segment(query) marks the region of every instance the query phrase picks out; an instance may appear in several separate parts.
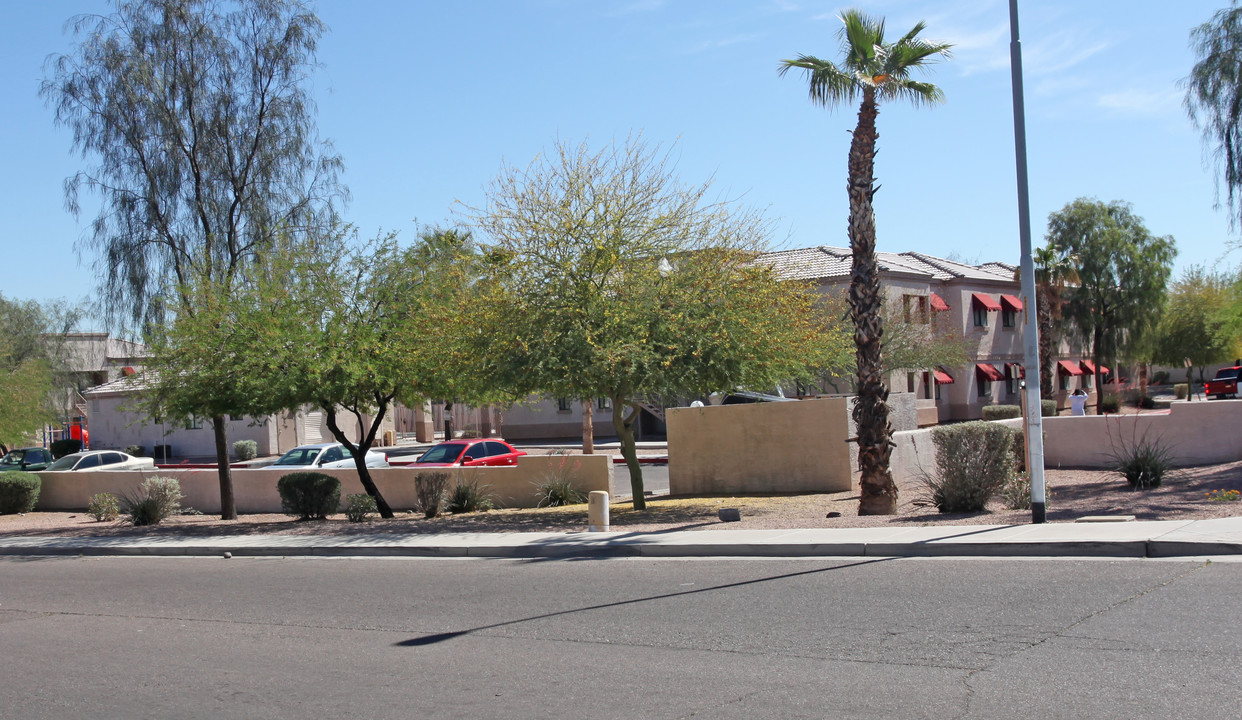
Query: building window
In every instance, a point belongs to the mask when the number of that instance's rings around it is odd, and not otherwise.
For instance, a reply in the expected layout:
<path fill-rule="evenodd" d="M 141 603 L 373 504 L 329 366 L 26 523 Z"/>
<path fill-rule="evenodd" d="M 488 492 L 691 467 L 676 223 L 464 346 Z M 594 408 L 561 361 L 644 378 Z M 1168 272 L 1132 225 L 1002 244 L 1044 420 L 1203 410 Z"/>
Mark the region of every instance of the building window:
<path fill-rule="evenodd" d="M 1091 390 L 1093 386 L 1094 374 L 1092 373 L 1084 373 L 1082 376 L 1082 384 L 1083 388 L 1087 390 Z"/>
<path fill-rule="evenodd" d="M 979 398 L 990 398 L 992 393 L 992 382 L 988 380 L 980 379 L 978 380 L 979 394 Z"/>
<path fill-rule="evenodd" d="M 917 384 L 916 374 L 913 372 L 907 372 L 907 392 L 912 393 L 912 394 L 916 392 Z"/>
<path fill-rule="evenodd" d="M 934 381 L 930 372 L 924 372 L 922 377 L 924 393 L 924 399 L 933 399 L 933 385 L 937 385 Z"/>
<path fill-rule="evenodd" d="M 191 416 L 186 420 L 185 427 L 186 429 L 190 430 L 203 428 L 203 418 L 196 416 Z"/>
<path fill-rule="evenodd" d="M 1002 310 L 1002 324 L 1004 328 L 1012 328 L 1016 327 L 1016 321 L 1017 313 L 1013 310 L 1007 307 Z"/>
<path fill-rule="evenodd" d="M 571 401 L 569 398 L 559 397 L 557 400 L 558 412 L 571 412 Z"/>
<path fill-rule="evenodd" d="M 597 398 L 597 409 L 601 411 L 611 410 L 611 404 L 610 399 L 605 397 Z"/>
<path fill-rule="evenodd" d="M 974 326 L 984 328 L 988 327 L 988 313 L 987 309 L 977 304 L 973 307 Z"/>
<path fill-rule="evenodd" d="M 928 297 L 920 295 L 903 295 L 903 310 L 904 320 L 907 324 L 912 323 L 925 324 L 929 323 L 928 306 Z"/>
<path fill-rule="evenodd" d="M 1021 388 L 1021 380 L 1018 376 L 1015 368 L 1011 365 L 1011 375 L 1007 378 L 1008 392 L 1009 396 L 1016 396 L 1020 394 Z"/>
<path fill-rule="evenodd" d="M 1071 376 L 1067 374 L 1063 373 L 1058 373 L 1059 381 L 1059 387 L 1061 391 L 1069 391 L 1071 382 Z"/>

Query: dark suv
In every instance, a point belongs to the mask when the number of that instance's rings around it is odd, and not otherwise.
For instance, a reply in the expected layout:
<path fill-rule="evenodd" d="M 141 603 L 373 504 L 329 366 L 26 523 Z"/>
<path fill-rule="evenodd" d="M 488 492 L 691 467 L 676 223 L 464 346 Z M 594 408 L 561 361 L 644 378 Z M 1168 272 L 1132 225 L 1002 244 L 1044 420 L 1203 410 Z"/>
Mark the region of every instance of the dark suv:
<path fill-rule="evenodd" d="M 0 462 L 0 471 L 16 470 L 23 471 L 36 471 L 46 469 L 53 460 L 51 451 L 43 448 L 33 447 L 15 449 L 4 455 Z"/>

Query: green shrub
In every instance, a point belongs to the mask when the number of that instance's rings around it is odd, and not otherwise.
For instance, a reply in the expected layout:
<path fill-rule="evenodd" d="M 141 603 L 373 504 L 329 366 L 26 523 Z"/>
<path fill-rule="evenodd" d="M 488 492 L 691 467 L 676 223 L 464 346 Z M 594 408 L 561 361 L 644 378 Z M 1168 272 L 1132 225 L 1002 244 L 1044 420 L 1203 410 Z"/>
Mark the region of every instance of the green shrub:
<path fill-rule="evenodd" d="M 1169 371 L 1161 370 L 1153 373 L 1150 383 L 1154 385 L 1163 385 L 1168 383 L 1169 377 Z"/>
<path fill-rule="evenodd" d="M 245 461 L 253 459 L 257 456 L 258 445 L 255 440 L 239 440 L 233 443 L 233 455 L 240 461 Z"/>
<path fill-rule="evenodd" d="M 1029 510 L 1031 506 L 1031 487 L 1029 474 L 1024 472 L 1010 477 L 1002 486 L 999 492 L 1000 498 L 1007 508 L 1013 510 Z M 1045 483 L 1045 502 L 1051 499 L 1052 495 L 1051 489 Z"/>
<path fill-rule="evenodd" d="M 104 492 L 92 496 L 89 500 L 87 510 L 88 514 L 99 522 L 116 520 L 120 513 L 119 497 L 109 492 Z"/>
<path fill-rule="evenodd" d="M 496 505 L 487 490 L 487 486 L 480 486 L 477 481 L 469 482 L 463 482 L 459 482 L 448 495 L 444 508 L 449 512 L 454 514 L 492 510 Z"/>
<path fill-rule="evenodd" d="M 551 477 L 536 485 L 536 494 L 538 498 L 537 507 L 555 507 L 586 503 L 586 496 L 575 487 L 570 479 L 562 477 Z"/>
<path fill-rule="evenodd" d="M 1041 417 L 1054 417 L 1058 415 L 1057 401 L 1050 399 L 1043 399 L 1041 402 Z"/>
<path fill-rule="evenodd" d="M 32 511 L 37 503 L 41 488 L 41 479 L 37 474 L 18 471 L 0 472 L 0 514 L 24 513 Z"/>
<path fill-rule="evenodd" d="M 1132 489 L 1145 490 L 1159 487 L 1174 467 L 1174 457 L 1172 449 L 1168 447 L 1158 440 L 1150 440 L 1145 436 L 1136 441 L 1122 446 L 1111 454 L 1114 469 L 1126 478 Z"/>
<path fill-rule="evenodd" d="M 278 479 L 277 488 L 281 499 L 282 511 L 301 520 L 326 519 L 328 515 L 338 512 L 340 507 L 340 482 L 335 478 L 320 472 L 302 471 L 287 474 Z"/>
<path fill-rule="evenodd" d="M 174 478 L 162 477 L 152 477 L 145 480 L 136 493 L 127 493 L 120 500 L 121 510 L 133 526 L 155 525 L 180 512 L 180 502 L 183 497 L 178 481 Z"/>
<path fill-rule="evenodd" d="M 130 445 L 125 448 L 125 452 L 130 455 L 135 457 L 139 457 L 143 456 L 143 446 L 139 445 Z"/>
<path fill-rule="evenodd" d="M 1150 396 L 1144 395 L 1138 398 L 1137 404 L 1139 408 L 1146 409 L 1153 409 L 1155 406 L 1155 401 Z"/>
<path fill-rule="evenodd" d="M 53 441 L 50 445 L 50 450 L 54 458 L 59 459 L 59 458 L 72 453 L 79 452 L 82 448 L 82 444 L 81 440 L 70 438 Z"/>
<path fill-rule="evenodd" d="M 1188 394 L 1188 384 L 1184 383 L 1179 383 L 1174 385 L 1174 390 L 1176 399 L 1183 400 L 1187 398 Z"/>
<path fill-rule="evenodd" d="M 1100 402 L 1101 411 L 1106 414 L 1114 414 L 1119 412 L 1121 404 L 1120 399 L 1116 394 L 1111 393 L 1104 395 Z"/>
<path fill-rule="evenodd" d="M 377 512 L 377 504 L 375 499 L 368 494 L 363 493 L 361 494 L 351 494 L 347 496 L 344 512 L 349 522 L 357 523 L 369 520 L 371 514 Z"/>
<path fill-rule="evenodd" d="M 424 514 L 425 518 L 433 518 L 439 514 L 450 476 L 449 472 L 425 472 L 417 475 L 415 479 L 416 495 L 418 506 Z"/>
<path fill-rule="evenodd" d="M 922 479 L 926 487 L 928 501 L 942 512 L 978 512 L 984 509 L 988 501 L 1014 473 L 1015 443 L 1021 432 L 1017 429 L 989 422 L 976 421 L 935 428 L 931 434 L 935 448 L 936 474 L 925 474 Z"/>
<path fill-rule="evenodd" d="M 1021 417 L 1021 407 L 1016 405 L 989 405 L 982 408 L 982 419 L 986 421 L 993 421 Z"/>

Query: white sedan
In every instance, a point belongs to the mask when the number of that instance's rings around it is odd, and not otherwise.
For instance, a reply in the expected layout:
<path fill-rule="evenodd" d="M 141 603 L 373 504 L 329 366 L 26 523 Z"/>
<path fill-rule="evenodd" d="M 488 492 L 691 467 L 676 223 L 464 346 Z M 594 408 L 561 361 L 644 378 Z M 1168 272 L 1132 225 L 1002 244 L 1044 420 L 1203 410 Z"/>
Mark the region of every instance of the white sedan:
<path fill-rule="evenodd" d="M 96 469 L 101 470 L 155 470 L 155 462 L 153 458 L 135 457 L 120 451 L 108 450 L 80 452 L 68 454 L 56 460 L 45 471 L 79 471 Z"/>
<path fill-rule="evenodd" d="M 355 464 L 351 451 L 339 443 L 319 443 L 300 446 L 286 453 L 274 463 L 273 467 L 285 467 L 354 468 Z M 373 450 L 368 450 L 365 465 L 370 468 L 382 468 L 389 467 L 386 454 Z"/>

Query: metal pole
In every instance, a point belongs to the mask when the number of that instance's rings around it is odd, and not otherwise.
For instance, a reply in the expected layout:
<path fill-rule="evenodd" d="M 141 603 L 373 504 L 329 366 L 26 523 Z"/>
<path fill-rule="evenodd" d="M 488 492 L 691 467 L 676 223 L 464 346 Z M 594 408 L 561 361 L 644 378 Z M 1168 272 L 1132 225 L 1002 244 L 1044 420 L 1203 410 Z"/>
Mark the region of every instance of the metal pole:
<path fill-rule="evenodd" d="M 1037 312 L 1031 242 L 1024 102 L 1017 0 L 1009 0 L 1011 35 L 1011 64 L 1021 260 L 1021 286 L 1024 314 L 1024 339 L 1025 343 L 1024 366 L 1026 378 L 1025 401 L 1025 441 L 1029 460 L 1027 469 L 1030 476 L 1032 523 L 1043 523 L 1046 519 L 1046 503 L 1039 362 Z"/>

